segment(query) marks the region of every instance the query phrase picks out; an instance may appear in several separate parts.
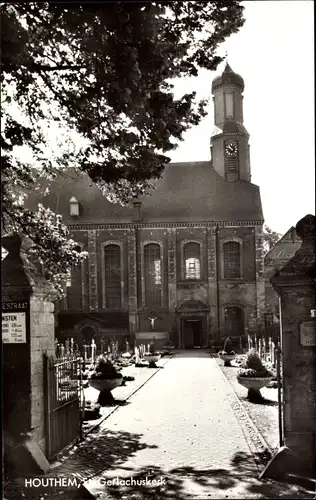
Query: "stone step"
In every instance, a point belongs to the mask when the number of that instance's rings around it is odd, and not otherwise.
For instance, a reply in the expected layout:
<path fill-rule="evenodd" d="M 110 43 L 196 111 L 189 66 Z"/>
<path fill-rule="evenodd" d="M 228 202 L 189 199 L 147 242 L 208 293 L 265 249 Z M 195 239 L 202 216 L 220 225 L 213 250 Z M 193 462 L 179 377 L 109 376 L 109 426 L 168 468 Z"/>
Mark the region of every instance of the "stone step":
<path fill-rule="evenodd" d="M 315 499 L 316 497 L 316 478 L 313 478 L 295 474 L 291 473 L 287 473 L 289 474 L 286 474 L 286 480 L 290 483 L 294 485 L 300 486 L 309 491 L 315 493 Z"/>

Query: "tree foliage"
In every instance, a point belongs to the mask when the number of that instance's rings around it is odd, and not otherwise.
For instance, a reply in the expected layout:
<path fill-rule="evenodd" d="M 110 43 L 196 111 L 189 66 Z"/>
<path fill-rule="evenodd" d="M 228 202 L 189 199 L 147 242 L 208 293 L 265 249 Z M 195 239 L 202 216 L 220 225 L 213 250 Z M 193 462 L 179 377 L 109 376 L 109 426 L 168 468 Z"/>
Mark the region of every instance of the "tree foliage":
<path fill-rule="evenodd" d="M 188 76 L 196 76 L 200 68 L 215 70 L 223 58 L 217 54 L 217 47 L 244 24 L 243 8 L 237 0 L 217 0 L 213 1 L 119 2 L 20 2 L 1 5 L 2 125 L 1 141 L 2 153 L 3 228 L 24 233 L 32 239 L 51 279 L 57 274 L 59 280 L 64 273 L 66 266 L 78 264 L 84 255 L 76 250 L 75 242 L 68 243 L 68 233 L 61 220 L 41 207 L 37 212 L 29 212 L 23 208 L 23 197 L 28 189 L 34 189 L 39 175 L 53 176 L 53 169 L 73 166 L 89 175 L 111 201 L 126 203 L 148 191 L 151 179 L 160 177 L 169 159 L 167 155 L 190 127 L 197 125 L 206 114 L 206 102 L 197 100 L 195 91 L 175 98 L 172 79 Z M 59 134 L 57 142 L 51 147 L 51 137 Z M 60 269 L 56 263 L 62 261 L 65 265 Z M 27 161 L 26 150 L 32 154 Z"/>
<path fill-rule="evenodd" d="M 281 234 L 274 231 L 268 226 L 264 224 L 263 238 L 263 242 L 264 250 L 265 254 L 272 249 L 279 240 L 281 238 Z"/>

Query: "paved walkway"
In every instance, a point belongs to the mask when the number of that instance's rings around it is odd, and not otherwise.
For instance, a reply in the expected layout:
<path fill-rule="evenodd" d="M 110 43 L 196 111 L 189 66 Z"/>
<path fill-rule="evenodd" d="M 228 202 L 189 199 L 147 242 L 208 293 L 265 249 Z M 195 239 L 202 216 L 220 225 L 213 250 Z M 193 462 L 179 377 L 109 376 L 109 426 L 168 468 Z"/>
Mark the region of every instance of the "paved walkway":
<path fill-rule="evenodd" d="M 102 423 L 99 429 L 52 474 L 56 476 L 75 476 L 82 481 L 87 489 L 101 500 L 110 499 L 153 499 L 164 500 L 172 498 L 179 500 L 198 498 L 228 498 L 309 498 L 294 494 L 291 488 L 268 482 L 262 482 L 257 479 L 259 472 L 256 456 L 256 437 L 252 439 L 244 415 L 240 414 L 235 394 L 216 363 L 205 351 L 182 351 L 169 361 L 137 392 L 129 399 L 128 404 L 121 406 Z M 162 479 L 164 484 L 159 486 L 148 481 Z M 125 486 L 122 481 L 133 478 L 134 484 Z M 121 481 L 119 487 L 110 485 L 109 480 Z"/>

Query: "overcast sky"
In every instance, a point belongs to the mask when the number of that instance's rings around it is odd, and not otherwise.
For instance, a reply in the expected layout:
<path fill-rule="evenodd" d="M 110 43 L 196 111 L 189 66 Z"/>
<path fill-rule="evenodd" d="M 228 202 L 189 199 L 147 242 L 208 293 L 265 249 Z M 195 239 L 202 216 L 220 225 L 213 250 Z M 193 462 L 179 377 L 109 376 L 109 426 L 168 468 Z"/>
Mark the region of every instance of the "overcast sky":
<path fill-rule="evenodd" d="M 238 34 L 232 35 L 220 48 L 219 53 L 224 54 L 228 50 L 228 61 L 233 70 L 241 75 L 245 81 L 244 102 L 244 123 L 250 135 L 250 143 L 252 182 L 260 186 L 264 214 L 266 222 L 271 228 L 283 234 L 302 217 L 308 213 L 315 213 L 315 141 L 314 118 L 314 50 L 313 1 L 255 1 L 244 1 L 246 22 Z M 212 100 L 209 115 L 201 124 L 188 132 L 177 150 L 172 153 L 172 161 L 200 161 L 210 159 L 209 142 L 214 122 Z M 181 91 L 196 90 L 201 97 L 211 97 L 211 81 L 225 68 L 223 63 L 215 73 L 202 70 L 198 78 L 182 80 L 178 85 Z"/>

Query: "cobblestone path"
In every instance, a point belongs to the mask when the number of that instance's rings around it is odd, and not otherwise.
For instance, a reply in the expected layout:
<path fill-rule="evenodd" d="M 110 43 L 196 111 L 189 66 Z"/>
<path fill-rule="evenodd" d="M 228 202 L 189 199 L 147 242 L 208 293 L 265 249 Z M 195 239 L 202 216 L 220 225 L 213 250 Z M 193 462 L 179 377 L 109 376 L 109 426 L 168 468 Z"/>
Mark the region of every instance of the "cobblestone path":
<path fill-rule="evenodd" d="M 208 353 L 201 351 L 183 351 L 178 353 L 137 393 L 132 397 L 129 405 L 120 408 L 107 419 L 99 430 L 99 439 L 107 440 L 108 450 L 107 456 L 103 455 L 104 471 L 96 475 L 85 483 L 89 490 L 100 499 L 113 498 L 152 498 L 165 499 L 173 497 L 177 499 L 196 498 L 289 498 L 287 490 L 257 480 L 259 472 L 254 457 L 255 448 L 251 444 L 245 428 L 236 414 L 237 410 L 232 403 L 236 399 L 231 387 L 226 381 L 214 359 L 210 358 Z M 166 484 L 155 487 L 155 483 L 149 484 L 152 479 L 163 479 Z M 104 483 L 114 479 L 121 482 L 119 487 Z M 131 479 L 139 482 L 132 485 L 123 485 L 124 477 L 127 481 Z M 142 479 L 145 483 L 147 477 L 147 485 L 139 484 Z"/>
<path fill-rule="evenodd" d="M 50 500 L 61 498 L 85 499 L 87 490 L 101 500 L 111 499 L 142 500 L 192 499 L 291 498 L 310 498 L 297 493 L 289 486 L 258 480 L 258 452 L 262 451 L 262 444 L 255 429 L 242 409 L 232 388 L 223 375 L 215 360 L 206 351 L 179 351 L 137 392 L 131 396 L 126 405 L 121 406 L 113 413 L 59 467 L 51 472 L 49 476 L 66 477 L 75 477 L 84 484 L 85 491 L 65 491 L 63 496 L 50 492 Z M 153 481 L 162 480 L 162 485 Z M 127 483 L 132 479 L 132 484 Z"/>

